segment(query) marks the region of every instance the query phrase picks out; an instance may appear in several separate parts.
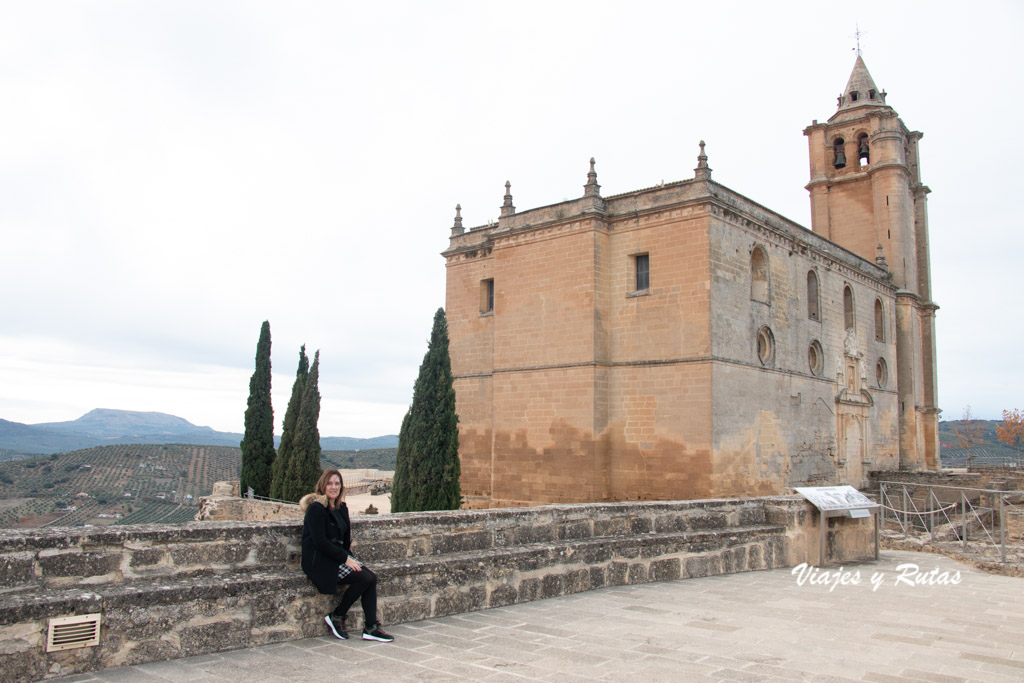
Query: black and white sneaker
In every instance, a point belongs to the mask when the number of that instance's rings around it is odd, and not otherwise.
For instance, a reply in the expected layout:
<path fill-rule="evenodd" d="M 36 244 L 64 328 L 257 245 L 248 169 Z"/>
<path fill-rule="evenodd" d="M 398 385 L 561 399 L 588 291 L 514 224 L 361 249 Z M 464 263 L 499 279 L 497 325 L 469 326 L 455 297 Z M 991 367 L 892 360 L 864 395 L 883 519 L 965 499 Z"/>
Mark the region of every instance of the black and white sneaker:
<path fill-rule="evenodd" d="M 337 617 L 333 614 L 329 614 L 324 618 L 329 628 L 335 637 L 344 640 L 350 638 L 345 628 L 345 617 Z"/>
<path fill-rule="evenodd" d="M 392 635 L 388 634 L 381 629 L 379 621 L 370 628 L 364 628 L 362 636 L 363 640 L 369 640 L 381 642 L 391 642 L 395 639 Z"/>

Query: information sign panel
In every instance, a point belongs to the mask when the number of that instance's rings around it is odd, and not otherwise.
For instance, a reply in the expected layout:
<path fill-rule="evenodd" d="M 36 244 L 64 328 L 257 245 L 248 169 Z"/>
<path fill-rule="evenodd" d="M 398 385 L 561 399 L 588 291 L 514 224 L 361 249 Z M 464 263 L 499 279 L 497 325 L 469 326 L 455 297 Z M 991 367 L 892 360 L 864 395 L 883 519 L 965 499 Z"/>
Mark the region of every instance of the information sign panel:
<path fill-rule="evenodd" d="M 843 516 L 858 518 L 874 517 L 875 559 L 879 558 L 879 534 L 877 513 L 880 508 L 879 504 L 873 502 L 851 485 L 823 487 L 799 487 L 794 489 L 811 502 L 819 511 L 820 520 L 819 531 L 819 567 L 825 564 L 827 533 L 827 518 Z"/>
<path fill-rule="evenodd" d="M 874 508 L 879 506 L 873 502 L 862 493 L 847 484 L 842 486 L 818 487 L 800 487 L 794 489 L 806 498 L 820 510 L 825 511 L 850 510 L 860 508 Z"/>

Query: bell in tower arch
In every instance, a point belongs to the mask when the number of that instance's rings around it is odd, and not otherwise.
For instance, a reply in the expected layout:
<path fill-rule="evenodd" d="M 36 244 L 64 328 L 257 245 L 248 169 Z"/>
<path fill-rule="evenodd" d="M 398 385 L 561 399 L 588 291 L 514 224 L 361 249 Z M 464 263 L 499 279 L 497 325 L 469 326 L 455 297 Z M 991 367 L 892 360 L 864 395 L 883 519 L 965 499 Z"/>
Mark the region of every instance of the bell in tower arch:
<path fill-rule="evenodd" d="M 838 138 L 833 142 L 834 158 L 834 168 L 838 169 L 846 167 L 846 158 L 844 148 L 845 142 L 842 138 Z"/>
<path fill-rule="evenodd" d="M 866 164 L 870 163 L 870 149 L 866 135 L 862 135 L 859 140 L 858 151 L 858 156 L 862 163 Z"/>

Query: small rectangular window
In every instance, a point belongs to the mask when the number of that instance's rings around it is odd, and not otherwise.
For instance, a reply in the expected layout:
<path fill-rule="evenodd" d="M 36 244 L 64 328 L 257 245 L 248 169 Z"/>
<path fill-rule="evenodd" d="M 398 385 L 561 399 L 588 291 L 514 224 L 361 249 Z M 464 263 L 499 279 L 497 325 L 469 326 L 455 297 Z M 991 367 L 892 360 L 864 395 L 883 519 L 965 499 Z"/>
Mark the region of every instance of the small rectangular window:
<path fill-rule="evenodd" d="M 638 254 L 634 256 L 635 262 L 635 291 L 645 291 L 649 289 L 650 280 L 649 259 L 649 254 Z"/>
<path fill-rule="evenodd" d="M 494 279 L 486 279 L 481 281 L 480 296 L 480 310 L 481 314 L 492 313 L 494 309 Z"/>

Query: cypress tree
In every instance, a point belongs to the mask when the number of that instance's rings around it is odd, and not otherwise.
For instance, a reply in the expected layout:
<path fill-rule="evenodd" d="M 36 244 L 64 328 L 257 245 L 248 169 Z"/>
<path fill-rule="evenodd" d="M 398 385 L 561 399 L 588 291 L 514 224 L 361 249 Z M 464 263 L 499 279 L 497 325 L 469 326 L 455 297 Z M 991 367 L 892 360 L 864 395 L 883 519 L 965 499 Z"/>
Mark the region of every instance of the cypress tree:
<path fill-rule="evenodd" d="M 396 512 L 407 511 L 411 510 L 409 501 L 411 496 L 410 483 L 415 480 L 414 476 L 411 470 L 412 459 L 408 456 L 407 452 L 412 440 L 409 436 L 409 425 L 411 413 L 411 407 L 403 418 L 399 434 L 399 442 L 396 455 L 395 473 L 393 477 L 390 499 L 391 511 Z"/>
<path fill-rule="evenodd" d="M 455 396 L 449 351 L 448 329 L 444 309 L 440 308 L 435 314 L 429 345 L 415 382 L 412 404 L 403 422 L 400 433 L 391 503 L 393 512 L 457 509 L 462 503 L 459 483 L 460 467 L 458 456 L 458 417 L 455 410 Z"/>
<path fill-rule="evenodd" d="M 309 360 L 305 352 L 305 344 L 300 349 L 298 367 L 290 398 L 285 415 L 281 440 L 276 457 L 273 463 L 270 497 L 283 500 L 287 499 L 284 495 L 289 462 L 291 460 L 296 423 L 299 415 L 304 388 L 309 371 Z"/>
<path fill-rule="evenodd" d="M 319 359 L 319 351 L 317 351 L 306 379 L 295 429 L 292 454 L 288 466 L 284 496 L 286 500 L 299 500 L 303 495 L 312 492 L 321 474 L 321 450 L 318 423 L 320 408 L 320 395 L 318 389 Z"/>
<path fill-rule="evenodd" d="M 271 339 L 269 321 L 263 321 L 257 346 L 254 372 L 251 377 L 249 387 L 250 391 L 244 421 L 245 426 L 243 439 L 240 444 L 242 455 L 240 485 L 243 495 L 250 486 L 256 495 L 266 496 L 270 494 L 272 471 L 272 465 L 275 459 L 273 436 L 273 411 L 271 397 Z"/>

